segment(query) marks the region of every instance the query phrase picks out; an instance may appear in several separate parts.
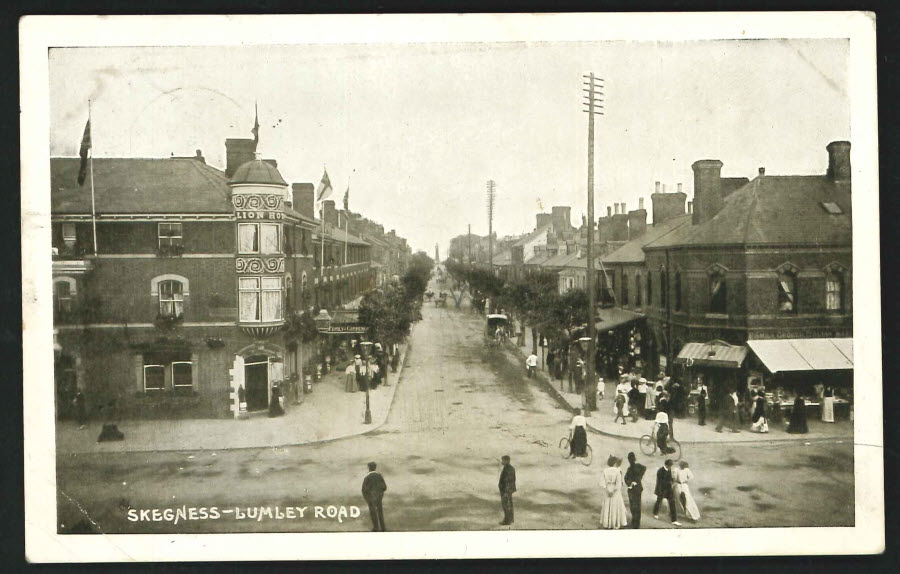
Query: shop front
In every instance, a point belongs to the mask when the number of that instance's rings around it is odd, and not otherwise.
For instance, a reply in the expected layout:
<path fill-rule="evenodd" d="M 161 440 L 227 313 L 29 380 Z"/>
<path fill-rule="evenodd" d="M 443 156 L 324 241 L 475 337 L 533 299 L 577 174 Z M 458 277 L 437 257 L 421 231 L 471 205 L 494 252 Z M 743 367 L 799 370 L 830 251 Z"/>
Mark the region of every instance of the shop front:
<path fill-rule="evenodd" d="M 832 397 L 835 419 L 852 420 L 853 388 L 853 361 L 852 338 L 821 338 L 808 339 L 749 340 L 747 344 L 753 355 L 749 362 L 751 386 L 764 386 L 770 402 L 785 414 L 792 409 L 796 398 L 802 398 L 806 406 L 808 418 L 821 417 L 821 409 L 826 396 Z"/>
<path fill-rule="evenodd" d="M 674 361 L 675 365 L 681 369 L 680 373 L 676 371 L 675 378 L 684 381 L 690 381 L 689 400 L 689 408 L 696 402 L 701 384 L 705 384 L 708 389 L 709 399 L 709 409 L 711 413 L 718 413 L 725 400 L 731 392 L 736 390 L 741 398 L 748 394 L 748 383 L 745 363 L 748 352 L 747 347 L 729 344 L 718 340 L 704 343 L 692 342 L 685 344 Z"/>

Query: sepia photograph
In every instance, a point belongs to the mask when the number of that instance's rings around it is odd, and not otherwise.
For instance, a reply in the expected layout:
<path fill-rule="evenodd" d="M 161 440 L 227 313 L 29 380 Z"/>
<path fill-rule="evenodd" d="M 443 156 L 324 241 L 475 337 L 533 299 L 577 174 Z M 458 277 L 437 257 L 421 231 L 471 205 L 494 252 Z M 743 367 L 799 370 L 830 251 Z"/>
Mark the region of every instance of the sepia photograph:
<path fill-rule="evenodd" d="M 171 560 L 872 553 L 884 549 L 874 16 L 866 13 L 707 14 L 253 17 L 49 17 L 23 20 L 23 251 L 27 524 L 28 558 L 35 561 Z"/>

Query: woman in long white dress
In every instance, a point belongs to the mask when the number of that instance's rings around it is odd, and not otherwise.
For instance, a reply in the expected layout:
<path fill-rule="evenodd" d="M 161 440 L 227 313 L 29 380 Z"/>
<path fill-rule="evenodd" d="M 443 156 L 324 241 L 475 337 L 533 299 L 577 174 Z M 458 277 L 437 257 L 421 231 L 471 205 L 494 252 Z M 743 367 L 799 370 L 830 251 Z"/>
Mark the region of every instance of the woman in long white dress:
<path fill-rule="evenodd" d="M 675 496 L 682 508 L 682 511 L 690 517 L 695 522 L 700 519 L 700 512 L 690 490 L 688 483 L 693 479 L 693 474 L 687 462 L 681 461 L 678 469 L 673 471 L 673 483 Z"/>
<path fill-rule="evenodd" d="M 823 391 L 821 414 L 821 418 L 823 422 L 834 423 L 834 395 L 832 387 L 826 387 Z"/>
<path fill-rule="evenodd" d="M 627 525 L 627 515 L 623 495 L 624 479 L 619 465 L 622 461 L 611 455 L 607 462 L 608 466 L 601 472 L 601 493 L 602 503 L 600 521 L 601 528 L 610 529 L 619 529 Z"/>

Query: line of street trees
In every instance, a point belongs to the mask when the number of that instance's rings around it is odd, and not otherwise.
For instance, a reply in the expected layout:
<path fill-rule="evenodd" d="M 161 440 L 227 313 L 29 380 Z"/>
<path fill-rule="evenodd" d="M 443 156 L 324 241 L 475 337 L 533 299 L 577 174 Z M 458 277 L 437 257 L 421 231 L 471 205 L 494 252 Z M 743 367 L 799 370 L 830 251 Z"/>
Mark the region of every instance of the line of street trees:
<path fill-rule="evenodd" d="M 422 298 L 425 292 L 435 262 L 424 252 L 417 252 L 410 257 L 406 271 L 398 282 L 392 282 L 368 292 L 362 298 L 359 308 L 359 321 L 367 330 L 367 336 L 370 341 L 377 342 L 390 346 L 403 341 L 409 335 L 412 325 L 421 319 Z"/>
<path fill-rule="evenodd" d="M 474 308 L 482 313 L 502 308 L 531 330 L 531 345 L 533 352 L 538 353 L 539 337 L 547 338 L 550 349 L 570 349 L 573 342 L 582 335 L 588 320 L 588 295 L 583 289 L 571 289 L 559 295 L 556 274 L 541 269 L 520 278 L 505 280 L 484 267 L 471 266 L 449 259 L 443 263 L 455 282 L 454 295 L 458 307 L 462 300 L 462 292 L 467 290 Z M 586 395 L 586 404 L 594 408 L 594 393 L 589 391 Z M 485 303 L 490 298 L 491 309 L 485 309 Z M 520 340 L 519 345 L 523 345 L 524 341 Z"/>

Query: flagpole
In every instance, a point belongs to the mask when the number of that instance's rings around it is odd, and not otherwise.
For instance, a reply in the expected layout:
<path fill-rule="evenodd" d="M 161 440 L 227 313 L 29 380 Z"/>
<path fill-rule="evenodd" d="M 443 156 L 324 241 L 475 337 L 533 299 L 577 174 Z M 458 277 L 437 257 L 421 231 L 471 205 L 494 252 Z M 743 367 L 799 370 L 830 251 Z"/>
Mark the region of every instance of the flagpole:
<path fill-rule="evenodd" d="M 91 185 L 91 213 L 93 237 L 94 256 L 98 256 L 98 247 L 96 222 L 95 199 L 94 187 L 93 164 L 93 138 L 92 133 L 90 135 L 91 139 L 89 151 L 89 166 Z M 91 120 L 91 103 L 89 99 L 89 125 Z"/>
<path fill-rule="evenodd" d="M 345 234 L 344 257 L 344 266 L 348 265 L 347 264 L 348 239 L 349 219 L 348 199 L 349 189 L 349 177 L 348 179 L 348 187 L 345 193 L 345 203 L 344 207 L 345 223 Z"/>

